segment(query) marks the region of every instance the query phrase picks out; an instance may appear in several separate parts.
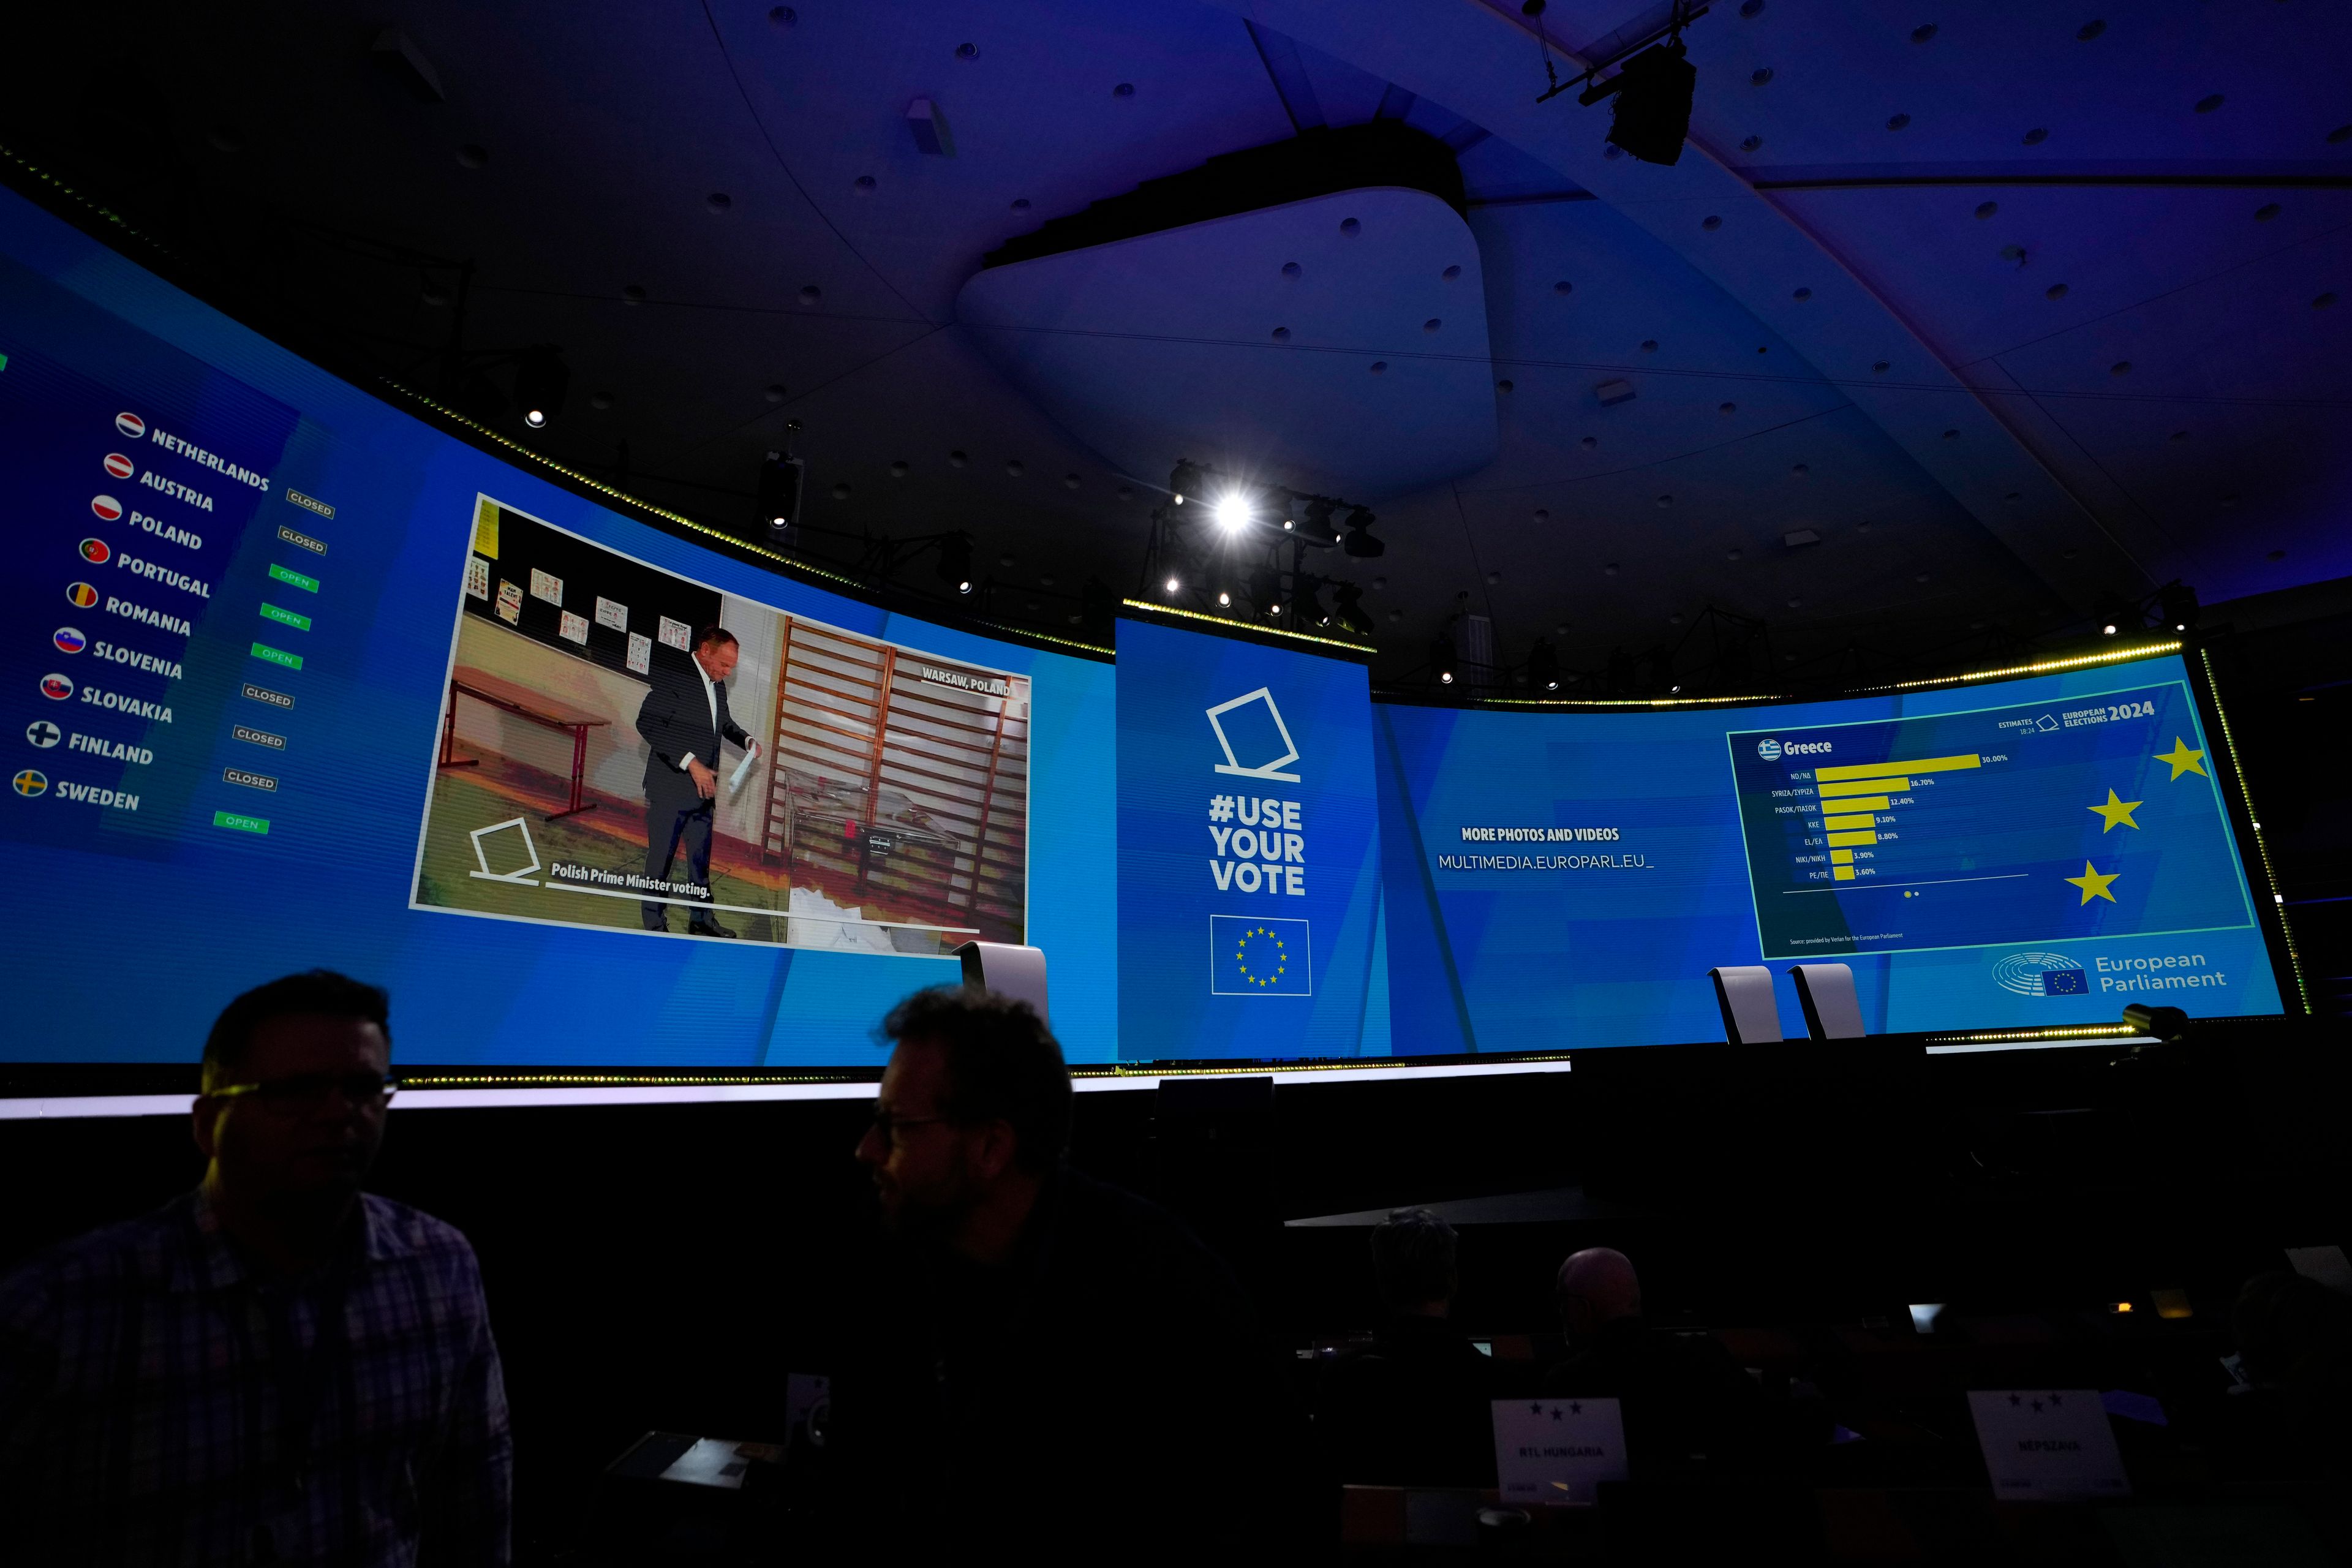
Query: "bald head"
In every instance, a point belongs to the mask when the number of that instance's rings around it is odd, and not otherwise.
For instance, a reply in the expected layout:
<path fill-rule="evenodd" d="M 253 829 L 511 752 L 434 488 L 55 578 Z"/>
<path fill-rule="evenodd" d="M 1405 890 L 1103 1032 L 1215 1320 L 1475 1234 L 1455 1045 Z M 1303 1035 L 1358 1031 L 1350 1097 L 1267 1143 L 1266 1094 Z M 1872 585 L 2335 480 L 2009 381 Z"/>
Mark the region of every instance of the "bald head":
<path fill-rule="evenodd" d="M 1642 1316 L 1640 1285 L 1633 1263 L 1622 1253 L 1608 1248 L 1589 1248 L 1570 1256 L 1559 1268 L 1556 1281 L 1556 1296 L 1565 1330 L 1571 1340 L 1591 1334 L 1608 1321 Z"/>

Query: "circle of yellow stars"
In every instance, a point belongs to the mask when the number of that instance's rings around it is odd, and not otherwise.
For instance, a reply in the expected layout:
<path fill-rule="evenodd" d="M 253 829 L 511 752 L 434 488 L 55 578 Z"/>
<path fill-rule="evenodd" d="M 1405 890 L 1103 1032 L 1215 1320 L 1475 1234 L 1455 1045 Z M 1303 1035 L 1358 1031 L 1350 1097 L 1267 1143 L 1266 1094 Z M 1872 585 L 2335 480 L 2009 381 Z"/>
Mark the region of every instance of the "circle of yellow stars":
<path fill-rule="evenodd" d="M 2177 782 L 2189 773 L 2210 778 L 2203 764 L 2205 752 L 2187 747 L 2184 739 L 2177 735 L 2171 752 L 2156 754 L 2153 759 L 2167 763 L 2171 770 L 2168 782 Z M 2116 902 L 2111 888 L 2123 873 L 2099 873 L 2092 860 L 2086 858 L 2082 875 L 2063 879 L 2081 889 L 2081 904 L 2085 906 L 2095 898 Z M 2102 837 L 2119 826 L 2137 830 L 2139 826 L 2132 814 L 2146 802 L 2122 800 L 2111 786 L 2105 804 L 2089 805 L 2086 809 L 2103 817 Z"/>
<path fill-rule="evenodd" d="M 1286 971 L 1286 950 L 1282 939 L 1265 928 L 1256 927 L 1244 931 L 1239 939 L 1236 949 L 1236 963 L 1244 983 L 1262 987 L 1276 984 Z M 1272 974 L 1263 977 L 1253 974 L 1245 957 L 1247 943 L 1252 937 L 1265 937 L 1274 942 L 1276 952 L 1276 966 Z"/>

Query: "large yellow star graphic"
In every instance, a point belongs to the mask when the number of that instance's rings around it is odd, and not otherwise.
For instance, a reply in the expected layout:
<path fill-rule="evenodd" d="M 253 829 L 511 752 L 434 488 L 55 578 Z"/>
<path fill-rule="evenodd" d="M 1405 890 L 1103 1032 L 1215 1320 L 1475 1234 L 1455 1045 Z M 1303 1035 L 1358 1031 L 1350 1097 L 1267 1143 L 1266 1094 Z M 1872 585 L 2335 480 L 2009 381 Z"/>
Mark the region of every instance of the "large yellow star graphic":
<path fill-rule="evenodd" d="M 2095 897 L 2116 902 L 2110 889 L 2111 884 L 2119 878 L 2120 873 L 2099 874 L 2086 858 L 2084 875 L 2078 878 L 2070 878 L 2063 880 L 2083 889 L 2082 904 L 2086 905 Z"/>
<path fill-rule="evenodd" d="M 2155 760 L 2168 763 L 2171 768 L 2170 781 L 2176 781 L 2186 773 L 2193 772 L 2202 776 L 2207 776 L 2202 762 L 2204 752 L 2188 748 L 2182 739 L 2176 736 L 2175 746 L 2171 753 L 2156 754 Z"/>
<path fill-rule="evenodd" d="M 2137 826 L 2131 814 L 2143 801 L 2122 802 L 2111 787 L 2105 804 L 2091 805 L 2085 809 L 2102 816 L 2104 821 L 2103 835 L 2119 824 L 2137 829 Z"/>

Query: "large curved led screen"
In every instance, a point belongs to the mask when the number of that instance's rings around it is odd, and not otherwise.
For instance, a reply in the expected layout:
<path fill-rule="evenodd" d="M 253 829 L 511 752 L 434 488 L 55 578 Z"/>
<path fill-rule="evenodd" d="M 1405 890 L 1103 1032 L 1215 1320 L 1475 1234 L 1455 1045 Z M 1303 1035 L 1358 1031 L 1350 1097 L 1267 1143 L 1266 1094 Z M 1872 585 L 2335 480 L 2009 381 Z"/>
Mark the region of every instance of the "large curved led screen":
<path fill-rule="evenodd" d="M 948 952 L 970 938 L 1039 944 L 1055 958 L 1055 1022 L 1074 1060 L 1116 1055 L 1111 667 L 919 621 L 787 579 L 623 517 L 440 433 L 240 328 L 17 198 L 0 195 L 0 509 L 13 548 L 1 680 L 12 789 L 1 816 L 12 999 L 0 1027 L 0 1061 L 193 1061 L 213 1013 L 237 990 L 295 968 L 331 965 L 391 987 L 399 1056 L 411 1064 L 734 1068 L 879 1065 L 871 1028 L 898 997 L 961 973 Z M 715 799 L 701 829 L 672 833 L 698 709 Z M 688 646 L 709 625 L 731 633 L 730 668 L 710 691 Z"/>
<path fill-rule="evenodd" d="M 12 545 L 0 692 L 12 787 L 0 814 L 11 1004 L 0 1016 L 0 1062 L 189 1062 L 226 998 L 273 974 L 323 964 L 389 985 L 401 1060 L 456 1067 L 732 1070 L 878 1067 L 874 1023 L 910 989 L 953 979 L 961 942 L 1030 942 L 1049 956 L 1055 1026 L 1074 1062 L 1433 1057 L 1720 1039 L 1710 968 L 1771 965 L 1789 1034 L 1804 1027 L 1784 971 L 1800 961 L 1850 963 L 1872 1033 L 2114 1022 L 2129 1001 L 2170 1001 L 2203 1016 L 2278 1013 L 2282 1000 L 2190 668 L 2165 657 L 1924 692 L 1777 706 L 1592 711 L 1435 708 L 1372 700 L 1361 664 L 1143 614 L 1120 623 L 1118 664 L 905 617 L 644 525 L 454 438 L 241 328 L 25 201 L 0 195 L 0 514 Z"/>
<path fill-rule="evenodd" d="M 1709 711 L 1541 713 L 1377 707 L 1394 1033 L 1461 1052 L 1720 1039 L 1711 967 L 1771 964 L 1780 989 L 1784 1029 L 1801 1035 L 1804 1023 L 1785 970 L 1798 961 L 1850 964 L 1871 1033 L 2111 1023 L 2135 1000 L 2175 1004 L 2200 1016 L 2278 1013 L 2281 997 L 2221 790 L 2223 774 L 2180 659 L 2169 657 L 1928 693 Z"/>

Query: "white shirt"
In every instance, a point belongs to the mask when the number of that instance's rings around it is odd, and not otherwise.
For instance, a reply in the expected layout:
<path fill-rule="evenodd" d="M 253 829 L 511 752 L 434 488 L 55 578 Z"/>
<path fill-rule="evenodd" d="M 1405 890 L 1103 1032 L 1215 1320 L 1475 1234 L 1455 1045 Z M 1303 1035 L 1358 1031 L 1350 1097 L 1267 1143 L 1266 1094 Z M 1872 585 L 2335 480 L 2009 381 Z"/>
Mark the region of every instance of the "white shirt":
<path fill-rule="evenodd" d="M 699 658 L 689 655 L 689 660 L 700 679 L 705 692 L 712 726 L 715 733 L 718 726 L 716 694 L 715 685 Z M 685 771 L 697 758 L 690 751 L 680 759 L 679 771 Z"/>

